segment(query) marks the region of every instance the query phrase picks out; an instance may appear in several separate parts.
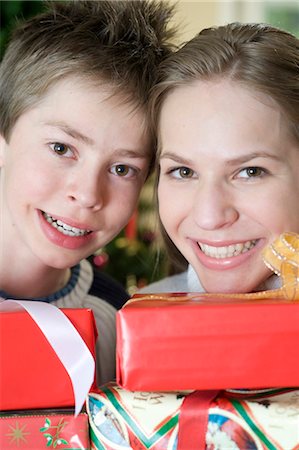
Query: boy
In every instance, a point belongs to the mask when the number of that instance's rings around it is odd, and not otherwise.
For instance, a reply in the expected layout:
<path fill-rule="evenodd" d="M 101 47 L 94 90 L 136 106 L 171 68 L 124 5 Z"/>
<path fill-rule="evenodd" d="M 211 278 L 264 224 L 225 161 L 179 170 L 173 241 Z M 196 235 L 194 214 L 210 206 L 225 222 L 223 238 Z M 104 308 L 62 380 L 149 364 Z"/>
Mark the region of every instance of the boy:
<path fill-rule="evenodd" d="M 127 223 L 136 205 L 140 190 L 148 174 L 152 157 L 152 141 L 147 122 L 146 104 L 149 90 L 154 82 L 156 66 L 171 52 L 169 40 L 174 33 L 167 26 L 173 9 L 164 2 L 128 1 L 73 1 L 67 2 L 53 2 L 48 11 L 28 21 L 16 30 L 2 62 L 0 71 L 1 139 L 0 143 L 1 221 L 0 252 L 0 291 L 1 297 L 35 299 L 53 303 L 59 307 L 77 307 L 92 308 L 100 335 L 97 351 L 97 368 L 98 382 L 103 383 L 114 378 L 115 352 L 115 309 L 106 302 L 89 294 L 93 278 L 92 268 L 85 258 L 109 242 Z"/>

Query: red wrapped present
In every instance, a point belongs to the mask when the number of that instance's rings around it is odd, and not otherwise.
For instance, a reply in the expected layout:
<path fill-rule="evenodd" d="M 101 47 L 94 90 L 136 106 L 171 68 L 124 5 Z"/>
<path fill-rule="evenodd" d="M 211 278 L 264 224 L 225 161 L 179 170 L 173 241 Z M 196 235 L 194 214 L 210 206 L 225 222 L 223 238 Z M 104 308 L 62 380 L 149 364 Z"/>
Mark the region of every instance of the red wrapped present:
<path fill-rule="evenodd" d="M 247 394 L 243 400 L 239 393 L 238 400 L 224 392 L 207 402 L 207 397 L 202 397 L 206 392 L 195 391 L 189 395 L 183 392 L 172 392 L 174 393 L 127 391 L 112 383 L 101 387 L 99 393 L 89 393 L 87 404 L 90 426 L 91 450 L 117 450 L 121 449 L 146 450 L 200 450 L 209 449 L 226 450 L 230 449 L 255 450 L 297 450 L 299 446 L 299 391 L 271 392 L 256 393 L 250 398 Z"/>
<path fill-rule="evenodd" d="M 53 306 L 39 302 L 28 302 L 23 303 L 28 305 L 33 303 L 40 308 L 45 317 L 47 325 L 44 333 L 35 320 L 25 310 L 0 311 L 1 348 L 0 357 L 0 410 L 16 410 L 63 407 L 70 407 L 75 405 L 76 398 L 81 398 L 81 406 L 93 381 L 95 386 L 95 375 L 94 370 L 96 330 L 93 314 L 90 309 L 59 309 Z M 56 316 L 52 319 L 48 312 L 52 310 L 63 320 L 61 325 Z M 51 332 L 58 343 L 58 349 L 52 346 Z M 2 305 L 7 306 L 8 301 L 4 301 Z M 48 336 L 46 329 L 50 330 Z M 13 304 L 19 302 L 8 302 Z"/>
<path fill-rule="evenodd" d="M 18 450 L 16 449 L 40 450 L 48 448 L 86 450 L 90 450 L 89 434 L 88 417 L 86 413 L 82 413 L 75 417 L 70 413 L 55 411 L 41 411 L 37 412 L 23 412 L 19 414 L 5 415 L 0 415 L 0 448 L 4 450 Z"/>
<path fill-rule="evenodd" d="M 204 295 L 165 294 L 139 297 L 128 302 L 117 314 L 117 382 L 126 389 L 149 391 L 167 391 L 191 389 L 258 388 L 273 386 L 290 387 L 298 386 L 299 381 L 299 356 L 298 352 L 299 330 L 299 302 L 278 300 L 245 301 L 211 298 Z"/>

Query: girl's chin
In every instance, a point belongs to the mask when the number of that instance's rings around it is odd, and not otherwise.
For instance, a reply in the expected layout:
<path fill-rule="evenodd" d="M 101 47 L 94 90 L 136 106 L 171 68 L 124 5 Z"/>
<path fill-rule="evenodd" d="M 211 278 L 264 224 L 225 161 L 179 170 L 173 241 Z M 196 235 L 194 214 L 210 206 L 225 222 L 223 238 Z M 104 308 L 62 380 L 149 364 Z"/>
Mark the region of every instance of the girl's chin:
<path fill-rule="evenodd" d="M 246 282 L 246 278 L 244 275 L 245 282 L 240 282 L 240 277 L 234 281 L 234 280 L 220 279 L 218 282 L 215 276 L 213 280 L 206 280 L 200 277 L 202 285 L 206 292 L 211 293 L 221 293 L 225 294 L 238 293 L 248 293 L 257 291 L 266 279 L 267 277 L 263 280 L 264 279 L 253 280 L 250 282 Z"/>
<path fill-rule="evenodd" d="M 225 270 L 212 270 L 198 265 L 193 267 L 195 270 L 202 285 L 206 292 L 211 293 L 223 293 L 227 294 L 234 293 L 249 293 L 265 289 L 263 288 L 265 281 L 274 273 L 269 270 L 262 261 L 255 260 L 255 262 L 250 264 L 246 264 L 246 267 L 239 266 Z"/>
<path fill-rule="evenodd" d="M 220 288 L 215 287 L 211 288 L 212 289 L 206 288 L 205 289 L 206 292 L 211 294 L 215 293 L 220 294 L 244 294 L 249 293 L 253 291 L 253 289 L 248 288 L 248 289 L 245 287 L 241 287 L 239 288 L 235 286 L 234 288 L 228 288 L 218 287 Z"/>

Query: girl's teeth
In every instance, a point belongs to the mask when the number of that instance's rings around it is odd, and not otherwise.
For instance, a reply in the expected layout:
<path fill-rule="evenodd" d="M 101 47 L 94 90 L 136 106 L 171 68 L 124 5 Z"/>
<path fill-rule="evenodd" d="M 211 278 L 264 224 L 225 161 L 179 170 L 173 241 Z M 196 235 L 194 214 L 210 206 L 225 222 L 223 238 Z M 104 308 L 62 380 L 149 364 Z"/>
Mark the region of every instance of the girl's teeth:
<path fill-rule="evenodd" d="M 74 237 L 75 236 L 82 236 L 90 233 L 90 231 L 89 230 L 85 230 L 70 226 L 70 225 L 66 224 L 60 220 L 55 219 L 47 213 L 43 213 L 44 216 L 48 223 L 55 228 L 60 232 L 65 235 Z"/>
<path fill-rule="evenodd" d="M 218 259 L 230 257 L 237 256 L 248 251 L 256 245 L 256 239 L 251 241 L 247 241 L 244 243 L 240 243 L 233 245 L 218 247 L 210 246 L 206 244 L 198 243 L 199 246 L 203 253 L 208 256 L 213 257 Z"/>

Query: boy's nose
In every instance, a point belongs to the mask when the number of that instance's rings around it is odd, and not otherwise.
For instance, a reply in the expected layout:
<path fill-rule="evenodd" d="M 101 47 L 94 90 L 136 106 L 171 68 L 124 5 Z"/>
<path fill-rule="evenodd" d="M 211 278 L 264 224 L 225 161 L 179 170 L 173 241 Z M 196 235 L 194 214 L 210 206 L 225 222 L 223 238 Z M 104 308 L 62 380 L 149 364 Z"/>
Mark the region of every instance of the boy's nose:
<path fill-rule="evenodd" d="M 235 203 L 232 193 L 223 186 L 210 185 L 208 186 L 199 186 L 194 196 L 192 212 L 194 220 L 199 227 L 206 230 L 213 230 L 230 226 L 238 219 L 239 215 L 238 209 Z"/>
<path fill-rule="evenodd" d="M 101 181 L 99 174 L 94 172 L 90 171 L 86 174 L 82 169 L 81 173 L 76 175 L 72 180 L 69 186 L 68 193 L 68 198 L 73 202 L 77 202 L 78 206 L 85 208 L 96 210 L 100 210 L 104 204 L 105 190 L 105 183 Z"/>

